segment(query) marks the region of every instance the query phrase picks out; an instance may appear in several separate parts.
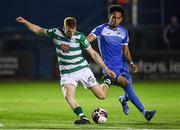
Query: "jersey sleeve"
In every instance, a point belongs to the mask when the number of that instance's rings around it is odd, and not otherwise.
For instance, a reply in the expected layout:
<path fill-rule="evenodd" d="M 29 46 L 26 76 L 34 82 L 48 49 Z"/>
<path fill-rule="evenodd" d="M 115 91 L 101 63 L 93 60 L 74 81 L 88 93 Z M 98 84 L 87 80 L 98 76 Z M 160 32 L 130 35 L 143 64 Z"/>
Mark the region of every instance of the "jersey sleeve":
<path fill-rule="evenodd" d="M 86 49 L 91 46 L 87 39 L 86 39 L 85 35 L 81 34 L 79 42 L 80 42 L 80 46 L 84 49 Z"/>
<path fill-rule="evenodd" d="M 128 45 L 129 41 L 129 35 L 127 30 L 125 30 L 125 37 L 122 42 L 123 45 Z"/>
<path fill-rule="evenodd" d="M 52 29 L 46 29 L 45 32 L 46 30 L 46 35 L 52 39 L 53 38 L 54 38 L 55 33 L 57 29 L 58 28 L 54 28 Z"/>

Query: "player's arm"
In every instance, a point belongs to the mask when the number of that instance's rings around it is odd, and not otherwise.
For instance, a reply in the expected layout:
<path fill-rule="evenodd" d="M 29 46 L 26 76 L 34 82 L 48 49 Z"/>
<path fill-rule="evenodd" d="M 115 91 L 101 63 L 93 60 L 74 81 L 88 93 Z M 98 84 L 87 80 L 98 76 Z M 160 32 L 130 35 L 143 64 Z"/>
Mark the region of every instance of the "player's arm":
<path fill-rule="evenodd" d="M 124 56 L 129 64 L 133 73 L 136 73 L 138 71 L 137 67 L 133 62 L 130 51 L 128 45 L 123 45 Z"/>
<path fill-rule="evenodd" d="M 22 17 L 17 17 L 16 20 L 17 22 L 26 26 L 29 30 L 38 35 L 45 36 L 46 36 L 46 32 L 44 28 L 43 28 L 28 21 Z"/>
<path fill-rule="evenodd" d="M 87 51 L 95 62 L 100 65 L 100 67 L 104 69 L 108 75 L 112 77 L 113 78 L 116 76 L 114 72 L 109 69 L 105 64 L 102 59 L 96 51 L 90 46 L 86 49 Z"/>
<path fill-rule="evenodd" d="M 91 34 L 87 36 L 86 38 L 90 44 L 92 42 L 97 38 L 93 35 Z"/>

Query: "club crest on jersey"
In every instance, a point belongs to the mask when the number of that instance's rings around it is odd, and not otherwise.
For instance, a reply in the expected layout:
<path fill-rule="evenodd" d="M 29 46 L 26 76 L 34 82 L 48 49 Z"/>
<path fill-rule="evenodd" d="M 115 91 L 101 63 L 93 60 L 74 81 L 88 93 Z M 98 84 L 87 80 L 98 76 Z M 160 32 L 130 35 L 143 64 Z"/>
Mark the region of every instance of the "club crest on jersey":
<path fill-rule="evenodd" d="M 121 32 L 117 32 L 117 35 L 121 35 L 122 33 Z"/>
<path fill-rule="evenodd" d="M 70 49 L 70 46 L 66 44 L 62 44 L 61 43 L 60 48 L 64 53 L 68 53 Z"/>

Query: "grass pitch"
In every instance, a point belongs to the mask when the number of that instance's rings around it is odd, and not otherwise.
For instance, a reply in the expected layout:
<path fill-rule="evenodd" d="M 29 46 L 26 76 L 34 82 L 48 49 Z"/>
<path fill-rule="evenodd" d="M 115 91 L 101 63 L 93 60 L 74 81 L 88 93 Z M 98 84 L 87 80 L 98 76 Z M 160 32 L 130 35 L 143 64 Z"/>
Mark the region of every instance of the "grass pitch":
<path fill-rule="evenodd" d="M 96 130 L 111 129 L 115 130 L 120 129 L 129 129 L 127 130 L 136 129 L 180 129 L 180 81 L 162 82 L 141 82 L 139 81 L 134 83 L 134 89 L 144 105 L 146 109 L 151 110 L 156 109 L 157 113 L 151 122 L 147 122 L 141 113 L 129 102 L 130 111 L 130 115 L 127 116 L 123 114 L 122 109 L 118 101 L 118 97 L 123 94 L 123 89 L 116 87 L 111 87 L 108 95 L 107 99 L 101 101 L 97 99 L 89 90 L 85 90 L 81 85 L 78 86 L 76 95 L 76 99 L 82 107 L 85 113 L 91 121 L 91 125 L 86 125 L 78 126 L 73 124 L 76 117 L 64 99 L 60 89 L 58 81 L 56 82 L 6 82 L 0 83 L 0 129 L 76 129 L 78 130 L 83 129 L 87 130 L 88 129 Z M 92 121 L 91 116 L 92 111 L 98 107 L 102 107 L 106 109 L 109 113 L 109 117 L 107 123 L 103 124 L 96 124 Z"/>

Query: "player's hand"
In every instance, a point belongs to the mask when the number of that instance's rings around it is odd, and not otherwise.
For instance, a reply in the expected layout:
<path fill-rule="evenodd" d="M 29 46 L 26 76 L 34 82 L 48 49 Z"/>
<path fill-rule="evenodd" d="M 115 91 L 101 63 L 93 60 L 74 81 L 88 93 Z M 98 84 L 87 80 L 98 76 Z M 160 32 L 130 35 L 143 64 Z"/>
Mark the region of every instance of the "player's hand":
<path fill-rule="evenodd" d="M 138 68 L 137 65 L 133 64 L 130 64 L 130 66 L 132 73 L 137 73 L 138 72 Z"/>
<path fill-rule="evenodd" d="M 108 75 L 112 78 L 115 78 L 116 76 L 117 75 L 113 72 L 115 71 L 113 71 L 108 68 L 105 69 L 105 70 Z"/>
<path fill-rule="evenodd" d="M 23 24 L 24 24 L 28 21 L 26 20 L 22 17 L 17 17 L 16 20 L 16 22 Z"/>

